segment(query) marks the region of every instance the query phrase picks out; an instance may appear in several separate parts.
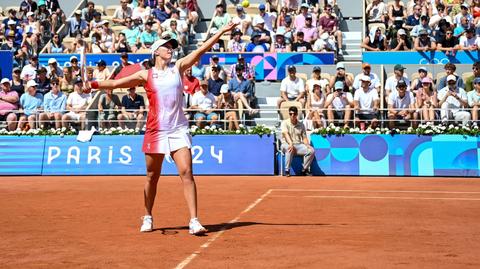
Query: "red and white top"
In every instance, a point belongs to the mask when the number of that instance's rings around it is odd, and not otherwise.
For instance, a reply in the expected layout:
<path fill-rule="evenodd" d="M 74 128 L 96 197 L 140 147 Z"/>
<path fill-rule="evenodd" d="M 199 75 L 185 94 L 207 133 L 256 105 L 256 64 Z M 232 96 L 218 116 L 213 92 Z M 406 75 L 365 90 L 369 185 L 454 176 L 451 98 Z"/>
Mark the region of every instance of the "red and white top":
<path fill-rule="evenodd" d="M 185 116 L 182 108 L 183 100 L 183 89 L 182 80 L 179 71 L 173 63 L 166 70 L 162 71 L 153 68 L 148 71 L 148 78 L 145 87 L 149 103 L 149 111 L 147 121 L 147 132 L 154 131 L 173 131 L 181 127 L 188 127 L 188 121 Z"/>
<path fill-rule="evenodd" d="M 148 75 L 147 82 L 145 86 L 149 103 L 149 110 L 146 127 L 143 150 L 145 152 L 154 152 L 161 140 L 167 135 L 183 129 L 188 129 L 188 121 L 185 116 L 182 108 L 183 102 L 183 90 L 182 79 L 179 70 L 174 64 L 170 64 L 165 70 L 158 70 L 154 68 L 148 70 Z"/>

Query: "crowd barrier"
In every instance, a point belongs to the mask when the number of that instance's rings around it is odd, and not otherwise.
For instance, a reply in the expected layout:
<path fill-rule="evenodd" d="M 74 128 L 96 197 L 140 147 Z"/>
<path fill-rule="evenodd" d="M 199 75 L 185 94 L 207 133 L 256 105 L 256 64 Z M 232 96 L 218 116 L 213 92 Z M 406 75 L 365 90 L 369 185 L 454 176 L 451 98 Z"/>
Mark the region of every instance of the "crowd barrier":
<path fill-rule="evenodd" d="M 311 135 L 311 142 L 315 149 L 315 158 L 312 168 L 313 174 L 320 175 L 380 176 L 443 176 L 478 177 L 480 173 L 480 137 L 453 135 L 419 136 L 415 135 L 373 135 L 353 134 L 355 135 L 331 136 Z M 291 171 L 292 175 L 301 171 L 301 158 L 295 158 Z M 279 170 L 283 165 L 283 156 L 279 156 Z"/>
<path fill-rule="evenodd" d="M 480 53 L 477 49 L 476 51 L 457 51 L 455 55 L 456 56 L 448 55 L 444 52 L 438 51 L 419 52 L 415 51 L 396 51 L 374 52 L 363 52 L 362 57 L 362 61 L 371 64 L 417 64 L 421 65 L 436 64 L 444 65 L 448 63 L 461 64 L 472 64 L 480 60 Z"/>
<path fill-rule="evenodd" d="M 141 151 L 143 138 L 140 134 L 132 136 L 94 136 L 90 142 L 83 143 L 76 141 L 76 136 L 49 136 L 27 137 L 0 136 L 0 175 L 145 175 L 145 157 Z M 274 175 L 274 136 L 242 135 L 224 135 L 210 136 L 193 136 L 192 159 L 194 172 L 198 175 Z M 163 161 L 162 174 L 178 174 L 172 158 L 168 157 Z"/>
<path fill-rule="evenodd" d="M 476 177 L 480 176 L 480 137 L 453 135 L 422 136 L 412 135 L 357 135 L 329 136 L 311 135 L 311 142 L 315 149 L 315 158 L 312 168 L 313 175 L 383 176 L 443 176 Z M 46 136 L 30 137 L 0 136 L 0 175 L 145 175 L 145 162 L 141 148 L 143 136 L 94 136 L 90 142 L 83 143 L 77 142 L 75 136 Z M 284 159 L 282 154 L 278 153 L 275 159 L 274 136 L 242 135 L 198 135 L 193 137 L 193 170 L 196 175 L 272 175 L 276 172 L 281 173 Z M 172 175 L 178 173 L 171 158 L 165 158 L 161 173 Z M 292 174 L 298 173 L 301 169 L 301 158 L 297 157 L 293 161 Z M 275 160 L 279 161 L 275 170 Z"/>

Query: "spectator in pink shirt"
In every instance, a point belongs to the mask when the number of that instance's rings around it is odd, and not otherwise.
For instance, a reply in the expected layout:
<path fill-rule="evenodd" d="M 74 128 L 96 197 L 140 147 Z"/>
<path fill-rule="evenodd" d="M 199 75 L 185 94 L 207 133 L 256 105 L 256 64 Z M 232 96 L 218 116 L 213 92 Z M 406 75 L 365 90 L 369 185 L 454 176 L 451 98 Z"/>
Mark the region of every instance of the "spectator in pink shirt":
<path fill-rule="evenodd" d="M 18 109 L 18 105 L 19 97 L 16 91 L 12 91 L 11 88 L 12 82 L 7 78 L 3 78 L 0 83 L 1 85 L 0 98 L 0 121 L 7 121 L 7 127 L 9 131 L 13 131 L 16 129 L 17 115 L 13 112 Z"/>
<path fill-rule="evenodd" d="M 303 3 L 300 8 L 300 14 L 296 16 L 295 15 L 294 25 L 296 29 L 301 29 L 305 26 L 305 22 L 308 14 L 309 14 L 309 5 L 305 3 Z M 312 21 L 313 25 L 316 25 L 316 19 L 313 18 Z"/>
<path fill-rule="evenodd" d="M 312 21 L 313 19 L 311 14 L 307 14 L 306 18 L 305 25 L 300 31 L 304 33 L 304 40 L 313 44 L 316 40 L 318 37 L 318 30 L 312 23 Z"/>
<path fill-rule="evenodd" d="M 323 34 L 325 32 L 329 33 L 330 36 L 334 36 L 336 38 L 337 42 L 338 50 L 337 50 L 339 55 L 343 55 L 342 47 L 343 41 L 342 36 L 342 32 L 338 30 L 338 19 L 332 13 L 332 9 L 333 9 L 331 5 L 326 5 L 324 9 L 324 13 L 321 16 L 318 22 L 319 31 L 319 35 Z"/>

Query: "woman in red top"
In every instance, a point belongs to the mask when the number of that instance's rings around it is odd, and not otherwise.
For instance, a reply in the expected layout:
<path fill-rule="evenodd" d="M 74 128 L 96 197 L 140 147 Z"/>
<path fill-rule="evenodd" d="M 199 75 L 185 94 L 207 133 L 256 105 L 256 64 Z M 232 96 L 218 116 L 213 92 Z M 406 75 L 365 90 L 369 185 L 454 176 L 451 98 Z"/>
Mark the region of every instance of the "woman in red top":
<path fill-rule="evenodd" d="M 166 154 L 171 156 L 175 162 L 181 179 L 183 183 L 184 193 L 190 213 L 189 233 L 195 235 L 204 234 L 206 230 L 197 219 L 197 197 L 196 186 L 192 171 L 191 137 L 188 131 L 188 122 L 183 111 L 183 92 L 182 77 L 185 71 L 190 67 L 219 40 L 221 36 L 235 28 L 236 24 L 231 22 L 209 39 L 200 47 L 183 58 L 179 59 L 174 63 L 171 62 L 174 49 L 178 46 L 178 42 L 165 34 L 151 46 L 152 57 L 155 64 L 152 69 L 139 71 L 127 77 L 115 80 L 95 81 L 89 83 L 85 86 L 87 90 L 91 88 L 109 89 L 122 88 L 131 88 L 144 84 L 149 102 L 149 111 L 147 119 L 147 125 L 142 150 L 145 154 L 147 175 L 147 179 L 144 190 L 145 214 L 140 232 L 153 232 L 153 225 L 152 210 L 156 194 L 157 186 L 161 171 L 163 159 Z"/>

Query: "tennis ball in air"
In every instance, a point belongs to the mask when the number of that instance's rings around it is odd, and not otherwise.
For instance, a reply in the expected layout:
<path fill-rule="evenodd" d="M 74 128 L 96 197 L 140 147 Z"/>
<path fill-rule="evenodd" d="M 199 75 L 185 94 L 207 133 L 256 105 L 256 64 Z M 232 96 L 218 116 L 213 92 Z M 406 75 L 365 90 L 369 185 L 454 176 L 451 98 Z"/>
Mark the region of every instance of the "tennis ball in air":
<path fill-rule="evenodd" d="M 245 1 L 242 1 L 241 5 L 245 8 L 248 8 L 250 4 L 251 3 L 247 0 L 243 0 Z"/>

